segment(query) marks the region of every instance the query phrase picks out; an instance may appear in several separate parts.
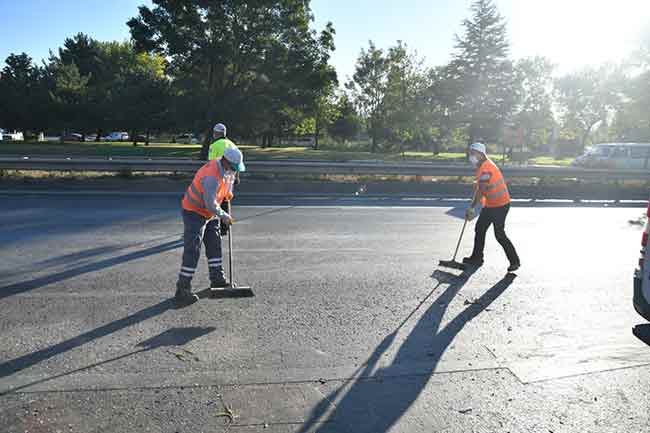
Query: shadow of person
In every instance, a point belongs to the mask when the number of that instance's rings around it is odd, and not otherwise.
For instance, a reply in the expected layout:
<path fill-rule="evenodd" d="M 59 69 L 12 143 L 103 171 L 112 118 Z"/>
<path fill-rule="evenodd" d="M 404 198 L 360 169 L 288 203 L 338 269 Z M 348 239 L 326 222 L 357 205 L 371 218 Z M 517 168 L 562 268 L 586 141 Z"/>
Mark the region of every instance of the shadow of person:
<path fill-rule="evenodd" d="M 442 278 L 432 292 L 448 281 L 449 286 L 432 302 L 400 346 L 391 364 L 378 369 L 378 362 L 394 342 L 398 331 L 414 313 L 413 311 L 401 325 L 381 342 L 355 376 L 323 399 L 312 411 L 310 416 L 301 429 L 300 433 L 315 432 L 381 433 L 389 431 L 417 399 L 434 373 L 442 356 L 465 325 L 483 311 L 509 287 L 515 279 L 514 275 L 506 276 L 450 321 L 445 327 L 441 329 L 442 320 L 447 307 L 467 281 L 474 271 L 470 270 L 458 276 L 444 272 L 436 272 L 437 277 Z M 415 360 L 419 360 L 417 374 L 406 374 L 400 373 Z"/>
<path fill-rule="evenodd" d="M 58 355 L 77 348 L 91 341 L 101 338 L 159 315 L 171 309 L 176 309 L 177 305 L 174 298 L 170 298 L 156 304 L 114 321 L 74 337 L 40 350 L 0 363 L 0 378 L 6 377 L 28 368 L 34 365 Z"/>
<path fill-rule="evenodd" d="M 39 288 L 46 285 L 58 282 L 81 275 L 100 270 L 128 262 L 134 260 L 169 251 L 183 246 L 183 240 L 175 240 L 138 251 L 74 267 L 70 269 L 30 280 L 8 285 L 0 288 L 0 300 L 10 296 L 22 293 Z"/>
<path fill-rule="evenodd" d="M 186 327 L 184 328 L 172 328 L 162 333 L 136 345 L 139 349 L 108 359 L 94 363 L 89 365 L 37 380 L 6 390 L 0 392 L 0 396 L 2 396 L 22 390 L 33 386 L 78 373 L 90 370 L 97 367 L 101 366 L 145 352 L 164 347 L 179 346 L 183 346 L 195 339 L 199 338 L 215 330 L 215 327 Z"/>

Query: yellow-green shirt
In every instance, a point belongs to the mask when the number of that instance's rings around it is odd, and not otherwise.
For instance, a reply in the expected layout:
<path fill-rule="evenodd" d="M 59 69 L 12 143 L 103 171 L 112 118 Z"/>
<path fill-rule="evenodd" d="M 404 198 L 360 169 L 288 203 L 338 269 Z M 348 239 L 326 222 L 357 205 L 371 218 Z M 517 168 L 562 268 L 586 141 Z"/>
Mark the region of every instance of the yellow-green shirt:
<path fill-rule="evenodd" d="M 214 142 L 210 145 L 209 150 L 208 160 L 213 160 L 218 159 L 223 157 L 226 147 L 235 147 L 235 144 L 227 138 L 220 138 Z"/>

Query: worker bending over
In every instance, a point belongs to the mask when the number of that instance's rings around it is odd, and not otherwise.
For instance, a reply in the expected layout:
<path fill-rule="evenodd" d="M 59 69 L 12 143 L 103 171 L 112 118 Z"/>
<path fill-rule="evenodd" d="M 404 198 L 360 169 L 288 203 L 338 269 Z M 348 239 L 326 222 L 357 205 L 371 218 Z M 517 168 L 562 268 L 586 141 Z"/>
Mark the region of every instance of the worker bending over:
<path fill-rule="evenodd" d="M 466 211 L 466 219 L 471 220 L 475 215 L 475 208 L 480 202 L 484 205 L 476 224 L 474 246 L 471 256 L 463 259 L 463 263 L 480 267 L 483 263 L 486 232 L 493 223 L 496 240 L 501 244 L 510 263 L 508 272 L 515 272 L 520 266 L 520 260 L 512 243 L 507 236 L 505 230 L 506 218 L 510 208 L 510 197 L 506 182 L 500 170 L 492 160 L 488 158 L 485 145 L 481 143 L 475 143 L 470 146 L 469 160 L 476 168 L 476 180 L 474 198 L 470 208 Z"/>
<path fill-rule="evenodd" d="M 184 247 L 181 268 L 176 287 L 176 301 L 183 303 L 192 303 L 198 301 L 198 296 L 192 293 L 191 281 L 194 275 L 198 263 L 202 242 L 205 246 L 205 251 L 208 263 L 211 288 L 226 287 L 228 284 L 223 269 L 220 227 L 227 227 L 233 222 L 231 217 L 220 205 L 225 201 L 230 201 L 233 197 L 232 187 L 237 172 L 245 170 L 242 152 L 237 147 L 226 147 L 222 158 L 210 161 L 201 167 L 195 175 L 182 200 L 182 211 L 184 227 Z"/>

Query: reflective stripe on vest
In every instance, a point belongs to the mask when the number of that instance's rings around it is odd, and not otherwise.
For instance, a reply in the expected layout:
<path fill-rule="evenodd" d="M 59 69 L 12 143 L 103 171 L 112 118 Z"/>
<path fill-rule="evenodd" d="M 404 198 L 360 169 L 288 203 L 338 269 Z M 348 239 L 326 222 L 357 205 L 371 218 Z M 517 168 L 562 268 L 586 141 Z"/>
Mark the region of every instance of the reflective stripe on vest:
<path fill-rule="evenodd" d="M 493 184 L 489 184 L 484 186 L 485 189 L 487 190 L 491 190 L 496 188 L 501 185 L 505 184 L 505 180 L 506 179 L 502 178 L 500 180 Z"/>
<path fill-rule="evenodd" d="M 203 195 L 201 191 L 198 190 L 198 189 L 193 182 L 185 193 L 192 202 L 198 207 L 205 208 L 205 203 L 203 199 Z"/>
<path fill-rule="evenodd" d="M 481 165 L 477 171 L 478 186 L 483 196 L 483 203 L 485 208 L 492 208 L 504 206 L 510 203 L 510 197 L 506 182 L 500 170 L 492 161 L 488 159 Z"/>
<path fill-rule="evenodd" d="M 187 200 L 191 203 L 197 208 L 205 208 L 205 205 L 202 199 L 200 202 L 196 200 L 190 195 L 188 191 L 186 191 L 185 194 L 185 199 Z"/>

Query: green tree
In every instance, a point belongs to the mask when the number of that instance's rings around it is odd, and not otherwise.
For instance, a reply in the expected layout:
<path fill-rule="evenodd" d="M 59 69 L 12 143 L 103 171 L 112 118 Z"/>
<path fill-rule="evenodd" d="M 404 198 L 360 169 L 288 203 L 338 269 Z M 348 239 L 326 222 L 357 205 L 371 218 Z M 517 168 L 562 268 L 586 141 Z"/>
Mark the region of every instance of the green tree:
<path fill-rule="evenodd" d="M 566 131 L 565 135 L 573 135 L 577 138 L 578 151 L 583 151 L 590 135 L 601 122 L 606 122 L 620 105 L 622 92 L 623 78 L 619 69 L 611 65 L 606 65 L 598 68 L 590 68 L 558 78 L 555 82 L 558 104 L 561 111 L 562 128 Z"/>
<path fill-rule="evenodd" d="M 388 70 L 385 96 L 382 102 L 386 125 L 386 135 L 396 146 L 398 151 L 403 151 L 409 148 L 421 150 L 423 146 L 432 141 L 432 111 L 428 105 L 432 101 L 427 101 L 426 92 L 431 86 L 431 76 L 423 66 L 423 61 L 417 58 L 416 53 L 409 53 L 407 46 L 398 40 L 397 45 L 389 49 L 387 57 L 388 65 Z"/>
<path fill-rule="evenodd" d="M 111 119 L 118 128 L 128 130 L 135 145 L 137 141 L 134 137 L 142 132 L 148 137 L 151 131 L 156 131 L 168 124 L 171 104 L 172 92 L 169 80 L 165 72 L 166 68 L 166 60 L 159 54 L 137 53 L 130 43 L 119 43 L 107 47 L 111 57 L 115 57 L 114 62 L 119 66 L 112 81 L 111 104 L 115 109 Z"/>
<path fill-rule="evenodd" d="M 460 117 L 461 107 L 460 103 L 462 91 L 458 81 L 450 73 L 450 68 L 443 66 L 429 69 L 428 74 L 429 87 L 424 91 L 423 96 L 429 115 L 430 124 L 432 127 L 431 135 L 432 147 L 431 151 L 435 154 L 439 153 L 442 149 L 444 143 L 454 144 L 458 144 L 459 138 L 466 131 L 464 125 L 458 126 L 457 121 Z M 466 144 L 467 138 L 461 138 L 462 146 Z"/>
<path fill-rule="evenodd" d="M 83 95 L 79 94 L 72 100 L 68 90 L 64 90 L 68 95 L 58 95 L 59 107 L 66 119 L 64 123 L 85 135 L 86 132 L 93 131 L 97 132 L 98 140 L 102 129 L 108 126 L 111 116 L 115 109 L 110 103 L 110 96 L 117 67 L 106 56 L 106 44 L 98 41 L 82 33 L 79 33 L 70 38 L 66 38 L 63 45 L 58 51 L 58 56 L 50 55 L 50 67 L 55 77 L 59 74 L 64 75 L 63 82 L 83 78 Z M 78 73 L 78 77 L 69 75 Z M 72 125 L 70 119 L 75 120 Z"/>
<path fill-rule="evenodd" d="M 625 78 L 622 86 L 624 97 L 620 107 L 615 116 L 611 130 L 612 138 L 623 141 L 650 141 L 650 32 L 648 32 L 639 50 L 630 60 L 632 67 Z"/>
<path fill-rule="evenodd" d="M 336 114 L 332 122 L 328 128 L 328 132 L 331 137 L 340 142 L 353 139 L 357 136 L 361 129 L 361 122 L 358 114 L 355 109 L 354 105 L 350 100 L 347 95 L 342 95 L 337 102 Z"/>
<path fill-rule="evenodd" d="M 10 129 L 15 129 L 23 131 L 39 131 L 48 128 L 53 122 L 52 116 L 50 112 L 49 85 L 48 77 L 45 70 L 33 64 L 31 59 L 27 54 L 23 53 L 18 55 L 12 53 L 5 61 L 6 65 L 0 73 L 0 126 Z"/>
<path fill-rule="evenodd" d="M 314 107 L 314 128 L 313 132 L 314 138 L 314 149 L 319 149 L 319 140 L 323 131 L 327 130 L 332 123 L 336 119 L 339 114 L 339 108 L 333 91 L 333 87 L 331 87 L 315 98 Z"/>
<path fill-rule="evenodd" d="M 76 130 L 84 126 L 82 122 L 83 114 L 88 111 L 90 107 L 88 85 L 89 77 L 81 75 L 79 70 L 75 63 L 66 64 L 62 63 L 55 67 L 55 87 L 53 93 L 53 98 L 56 105 L 59 124 L 66 131 Z"/>
<path fill-rule="evenodd" d="M 154 8 L 140 6 L 139 15 L 128 22 L 133 37 L 139 50 L 158 53 L 170 59 L 172 75 L 183 80 L 182 96 L 192 98 L 202 130 L 206 132 L 201 158 L 207 157 L 211 125 L 218 119 L 237 125 L 234 130 L 262 130 L 268 135 L 284 129 L 286 108 L 308 109 L 314 94 L 335 80 L 335 73 L 328 63 L 333 46 L 333 28 L 330 23 L 319 35 L 309 27 L 313 19 L 308 0 L 275 0 L 266 2 L 234 0 L 214 2 L 187 0 L 153 0 Z"/>
<path fill-rule="evenodd" d="M 515 128 L 523 131 L 524 142 L 528 145 L 539 145 L 544 143 L 553 127 L 555 122 L 553 114 L 553 83 L 552 74 L 555 66 L 546 58 L 540 57 L 520 59 L 515 65 L 516 79 L 518 90 L 518 102 L 512 122 Z"/>
<path fill-rule="evenodd" d="M 352 81 L 348 82 L 346 86 L 351 94 L 358 110 L 367 126 L 367 129 L 372 141 L 371 146 L 371 151 L 376 152 L 378 148 L 378 143 L 384 128 L 384 113 L 382 105 L 387 88 L 389 65 L 388 60 L 385 56 L 383 50 L 377 48 L 374 43 L 370 40 L 368 51 L 362 49 L 357 61 L 356 68 Z"/>
<path fill-rule="evenodd" d="M 488 141 L 497 140 L 504 124 L 512 114 L 516 98 L 513 86 L 515 80 L 513 66 L 509 58 L 509 45 L 506 35 L 506 23 L 492 0 L 477 0 L 471 5 L 472 17 L 463 21 L 464 32 L 463 37 L 456 35 L 456 52 L 447 72 L 458 83 L 455 87 L 461 91 L 459 98 L 460 109 L 457 115 L 456 123 L 467 126 L 470 142 L 479 140 Z"/>

